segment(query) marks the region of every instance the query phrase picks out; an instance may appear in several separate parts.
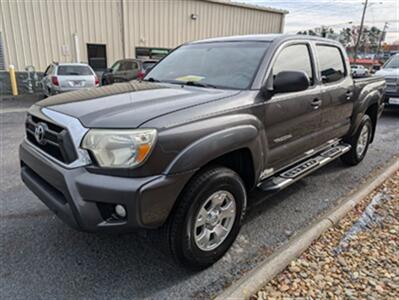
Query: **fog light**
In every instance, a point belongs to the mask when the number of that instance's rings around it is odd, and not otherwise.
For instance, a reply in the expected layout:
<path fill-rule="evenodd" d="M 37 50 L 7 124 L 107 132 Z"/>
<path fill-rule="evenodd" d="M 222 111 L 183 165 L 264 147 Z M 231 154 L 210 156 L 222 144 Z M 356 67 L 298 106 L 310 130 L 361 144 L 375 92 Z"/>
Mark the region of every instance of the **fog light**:
<path fill-rule="evenodd" d="M 115 207 L 115 212 L 117 216 L 121 218 L 125 218 L 127 213 L 126 214 L 126 210 L 123 205 L 117 204 Z"/>

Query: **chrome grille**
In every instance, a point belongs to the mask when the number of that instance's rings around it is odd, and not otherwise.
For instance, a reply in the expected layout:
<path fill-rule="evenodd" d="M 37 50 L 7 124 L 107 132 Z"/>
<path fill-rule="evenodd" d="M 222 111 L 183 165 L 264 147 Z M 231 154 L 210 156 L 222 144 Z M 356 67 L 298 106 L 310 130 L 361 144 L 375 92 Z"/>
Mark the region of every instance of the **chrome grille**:
<path fill-rule="evenodd" d="M 26 127 L 26 132 L 27 140 L 34 145 L 52 157 L 59 161 L 63 163 L 68 164 L 72 162 L 77 159 L 77 154 L 74 147 L 71 137 L 66 129 L 58 125 L 39 118 L 35 116 L 28 114 L 25 125 Z M 42 132 L 41 133 L 42 135 L 39 139 L 38 128 L 41 127 Z"/>
<path fill-rule="evenodd" d="M 395 92 L 399 89 L 398 82 L 399 79 L 393 78 L 385 78 L 386 84 L 386 91 L 389 92 Z"/>

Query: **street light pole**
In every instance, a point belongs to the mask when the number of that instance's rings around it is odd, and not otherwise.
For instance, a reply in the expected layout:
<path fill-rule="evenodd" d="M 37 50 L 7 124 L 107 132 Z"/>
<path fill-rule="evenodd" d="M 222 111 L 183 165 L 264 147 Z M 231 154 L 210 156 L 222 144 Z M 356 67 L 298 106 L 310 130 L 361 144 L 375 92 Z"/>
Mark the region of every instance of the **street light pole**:
<path fill-rule="evenodd" d="M 380 51 L 380 50 L 383 38 L 384 38 L 385 32 L 386 31 L 388 26 L 388 22 L 385 22 L 385 24 L 380 36 L 378 45 L 375 56 L 374 55 L 374 60 L 379 57 L 378 56 Z"/>
<path fill-rule="evenodd" d="M 354 52 L 354 62 L 356 62 L 357 57 L 357 53 L 361 38 L 363 32 L 363 28 L 365 16 L 366 11 L 368 3 L 368 0 L 365 0 L 363 11 L 362 15 L 361 22 L 359 30 L 358 37 L 355 47 Z"/>

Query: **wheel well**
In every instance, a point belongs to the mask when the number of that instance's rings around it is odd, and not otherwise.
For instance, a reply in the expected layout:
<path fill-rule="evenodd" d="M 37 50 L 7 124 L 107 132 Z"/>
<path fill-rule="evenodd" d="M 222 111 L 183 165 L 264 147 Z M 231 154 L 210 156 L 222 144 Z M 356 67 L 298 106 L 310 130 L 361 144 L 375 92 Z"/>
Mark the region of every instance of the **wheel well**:
<path fill-rule="evenodd" d="M 378 104 L 376 103 L 372 105 L 366 110 L 365 114 L 367 114 L 370 118 L 372 122 L 373 129 L 371 138 L 370 142 L 372 142 L 374 138 L 376 128 L 378 112 Z"/>
<path fill-rule="evenodd" d="M 209 162 L 206 166 L 212 165 L 216 165 L 215 164 L 224 166 L 233 170 L 240 176 L 243 181 L 245 185 L 247 190 L 249 190 L 253 188 L 255 184 L 254 168 L 252 156 L 250 150 L 246 148 L 236 150 L 223 155 Z"/>

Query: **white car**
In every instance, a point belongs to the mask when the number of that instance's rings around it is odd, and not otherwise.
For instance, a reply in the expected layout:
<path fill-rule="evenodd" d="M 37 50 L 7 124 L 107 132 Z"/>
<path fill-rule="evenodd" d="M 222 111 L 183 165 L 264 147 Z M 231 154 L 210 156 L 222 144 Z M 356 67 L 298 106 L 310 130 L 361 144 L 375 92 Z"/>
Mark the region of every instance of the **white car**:
<path fill-rule="evenodd" d="M 364 66 L 360 65 L 351 65 L 351 70 L 353 78 L 354 77 L 364 77 L 369 75 L 369 73 L 367 69 Z"/>
<path fill-rule="evenodd" d="M 385 104 L 388 106 L 392 106 L 399 107 L 399 54 L 396 54 L 389 59 L 384 65 L 382 69 L 376 72 L 376 75 L 384 76 L 386 83 L 386 93 Z"/>
<path fill-rule="evenodd" d="M 46 97 L 56 94 L 64 92 L 93 87 L 99 86 L 99 80 L 92 68 L 89 65 L 80 63 L 52 63 L 47 67 L 45 72 L 43 76 L 42 82 L 43 92 Z"/>

